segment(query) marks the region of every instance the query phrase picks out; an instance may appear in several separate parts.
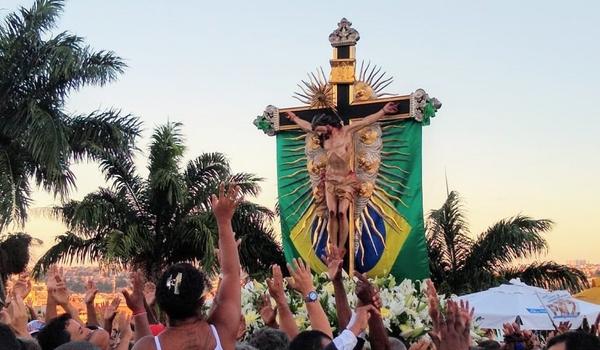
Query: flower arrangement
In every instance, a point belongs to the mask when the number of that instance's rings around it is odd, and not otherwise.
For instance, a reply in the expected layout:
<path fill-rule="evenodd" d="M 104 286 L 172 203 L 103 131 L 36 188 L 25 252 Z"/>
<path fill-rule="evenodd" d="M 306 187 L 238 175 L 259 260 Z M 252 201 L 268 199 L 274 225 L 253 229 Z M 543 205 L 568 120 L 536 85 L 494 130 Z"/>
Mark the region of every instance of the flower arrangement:
<path fill-rule="evenodd" d="M 398 284 L 393 276 L 374 278 L 370 281 L 379 289 L 382 302 L 381 314 L 384 324 L 391 336 L 401 336 L 409 341 L 417 339 L 427 334 L 431 329 L 431 320 L 428 314 L 428 308 L 425 283 L 418 281 L 405 280 Z M 266 283 L 252 280 L 244 285 L 242 289 L 242 311 L 246 324 L 246 334 L 250 334 L 265 326 L 259 314 L 262 303 L 262 295 L 268 292 Z M 334 332 L 338 329 L 333 285 L 325 273 L 314 277 L 316 290 L 320 297 L 320 302 L 331 323 Z M 289 305 L 299 329 L 304 330 L 309 328 L 309 321 L 307 311 L 302 297 L 288 287 L 286 292 Z M 344 278 L 344 283 L 350 307 L 354 309 L 357 303 L 357 298 L 355 294 L 355 282 L 348 278 Z M 445 307 L 446 301 L 445 297 L 440 297 L 441 308 Z"/>

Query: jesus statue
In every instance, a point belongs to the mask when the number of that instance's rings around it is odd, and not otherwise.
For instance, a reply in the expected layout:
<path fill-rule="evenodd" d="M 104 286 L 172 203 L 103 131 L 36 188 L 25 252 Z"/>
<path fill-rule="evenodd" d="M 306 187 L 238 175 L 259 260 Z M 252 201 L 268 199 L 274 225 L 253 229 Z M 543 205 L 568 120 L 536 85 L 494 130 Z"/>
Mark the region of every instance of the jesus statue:
<path fill-rule="evenodd" d="M 398 110 L 396 103 L 389 102 L 380 111 L 359 120 L 354 121 L 349 125 L 344 126 L 338 116 L 322 113 L 315 116 L 311 123 L 301 119 L 292 112 L 287 112 L 287 117 L 304 131 L 316 134 L 326 155 L 326 165 L 324 170 L 321 174 L 321 179 L 324 183 L 325 197 L 328 215 L 327 229 L 329 234 L 329 244 L 343 249 L 349 236 L 349 224 L 348 211 L 356 193 L 357 179 L 352 167 L 353 147 L 354 134 L 365 127 L 377 122 L 386 115 L 396 114 Z"/>

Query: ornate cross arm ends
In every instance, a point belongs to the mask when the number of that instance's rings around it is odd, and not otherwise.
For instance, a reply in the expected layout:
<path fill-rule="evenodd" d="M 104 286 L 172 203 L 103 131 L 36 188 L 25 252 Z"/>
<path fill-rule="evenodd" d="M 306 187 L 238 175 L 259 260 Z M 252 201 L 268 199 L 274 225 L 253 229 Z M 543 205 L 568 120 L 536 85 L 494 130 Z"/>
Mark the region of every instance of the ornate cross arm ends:
<path fill-rule="evenodd" d="M 262 115 L 257 116 L 253 122 L 255 126 L 269 136 L 274 136 L 279 130 L 279 109 L 272 105 L 268 105 Z"/>
<path fill-rule="evenodd" d="M 435 117 L 437 111 L 441 108 L 442 104 L 437 98 L 430 97 L 423 89 L 418 89 L 411 94 L 410 109 L 410 117 L 420 122 L 424 125 L 429 125 L 431 118 Z"/>

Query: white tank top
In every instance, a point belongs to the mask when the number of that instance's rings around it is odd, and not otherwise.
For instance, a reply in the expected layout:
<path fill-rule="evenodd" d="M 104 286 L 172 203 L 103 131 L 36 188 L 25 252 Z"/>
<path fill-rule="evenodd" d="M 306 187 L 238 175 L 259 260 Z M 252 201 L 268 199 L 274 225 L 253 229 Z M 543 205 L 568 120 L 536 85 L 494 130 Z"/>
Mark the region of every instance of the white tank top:
<path fill-rule="evenodd" d="M 223 350 L 222 345 L 221 347 L 220 339 L 215 326 L 211 324 L 209 324 L 211 332 L 214 338 L 215 338 L 216 344 L 215 350 Z M 156 350 L 162 350 L 162 347 L 158 336 L 154 336 L 154 338 Z"/>

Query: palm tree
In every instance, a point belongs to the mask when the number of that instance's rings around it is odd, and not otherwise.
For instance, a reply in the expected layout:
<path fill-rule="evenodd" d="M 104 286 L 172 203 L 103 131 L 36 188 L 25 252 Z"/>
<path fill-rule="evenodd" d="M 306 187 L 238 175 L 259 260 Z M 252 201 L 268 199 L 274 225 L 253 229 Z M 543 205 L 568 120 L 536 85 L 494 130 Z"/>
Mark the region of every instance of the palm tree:
<path fill-rule="evenodd" d="M 140 123 L 137 118 L 121 114 L 118 110 L 93 111 L 84 115 L 70 115 L 65 109 L 66 99 L 74 92 L 85 86 L 102 86 L 115 80 L 125 67 L 124 62 L 111 51 L 95 51 L 85 44 L 83 38 L 66 32 L 55 35 L 49 32 L 54 28 L 63 8 L 63 0 L 36 0 L 30 9 L 22 8 L 6 16 L 0 26 L 0 231 L 12 222 L 21 225 L 25 222 L 33 188 L 36 185 L 61 197 L 65 197 L 74 186 L 75 177 L 70 168 L 72 163 L 87 160 L 98 160 L 101 153 L 109 153 L 117 157 L 128 157 L 140 132 Z"/>
<path fill-rule="evenodd" d="M 217 241 L 216 225 L 210 209 L 210 195 L 216 193 L 219 183 L 224 180 L 239 184 L 244 194 L 252 196 L 258 194 L 260 179 L 251 174 L 243 173 L 232 174 L 228 162 L 221 153 L 206 153 L 188 162 L 184 169 L 180 169 L 180 163 L 185 149 L 180 131 L 180 123 L 169 123 L 156 129 L 152 137 L 149 156 L 148 177 L 144 179 L 136 173 L 135 167 L 130 158 L 120 158 L 107 154 L 101 162 L 101 168 L 111 186 L 89 194 L 82 201 L 70 201 L 55 209 L 67 224 L 69 231 L 59 236 L 56 243 L 37 263 L 34 269 L 38 273 L 43 272 L 51 263 L 91 260 L 106 264 L 143 269 L 148 276 L 157 279 L 165 266 L 184 261 L 198 263 L 209 270 L 215 269 L 216 261 L 214 251 Z M 263 274 L 273 263 L 284 264 L 283 254 L 269 225 L 274 214 L 266 208 L 247 201 L 241 204 L 233 220 L 233 228 L 241 241 L 240 252 L 242 264 L 251 275 Z"/>
<path fill-rule="evenodd" d="M 461 294 L 483 290 L 517 277 L 527 284 L 553 289 L 567 289 L 578 292 L 588 284 L 586 278 L 582 271 L 552 262 L 538 262 L 527 265 L 516 265 L 515 260 L 535 257 L 547 251 L 547 243 L 542 234 L 550 230 L 553 223 L 549 220 L 532 218 L 520 215 L 501 220 L 490 227 L 473 240 L 469 234 L 468 226 L 458 193 L 452 190 L 441 208 L 431 211 L 427 220 L 427 238 L 429 253 L 431 274 L 433 282 L 440 286 L 441 292 L 448 293 Z"/>

